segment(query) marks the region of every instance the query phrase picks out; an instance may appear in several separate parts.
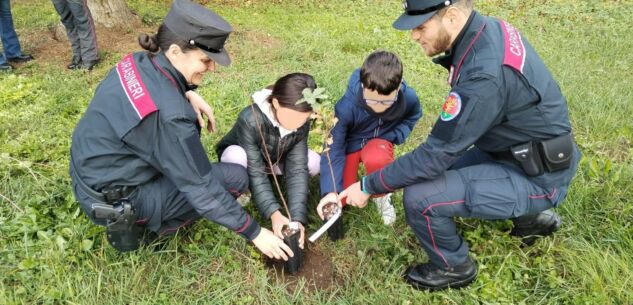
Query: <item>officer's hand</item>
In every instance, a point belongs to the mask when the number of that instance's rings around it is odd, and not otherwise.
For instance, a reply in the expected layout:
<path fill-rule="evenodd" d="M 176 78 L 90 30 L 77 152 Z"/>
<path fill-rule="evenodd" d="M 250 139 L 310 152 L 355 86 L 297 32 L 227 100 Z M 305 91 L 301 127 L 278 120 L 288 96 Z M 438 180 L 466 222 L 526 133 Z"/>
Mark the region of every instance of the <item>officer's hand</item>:
<path fill-rule="evenodd" d="M 260 232 L 255 239 L 252 240 L 253 244 L 264 254 L 270 258 L 288 260 L 288 256 L 292 257 L 295 255 L 290 248 L 280 239 L 273 234 L 270 230 L 263 228 L 262 227 Z"/>
<path fill-rule="evenodd" d="M 211 108 L 201 96 L 194 91 L 186 91 L 185 95 L 189 101 L 197 115 L 198 122 L 202 128 L 206 127 L 209 132 L 212 132 L 216 130 L 216 124 L 212 108 Z M 208 123 L 207 125 L 203 117 L 203 113 L 207 118 Z"/>
<path fill-rule="evenodd" d="M 324 220 L 323 209 L 323 208 L 327 203 L 332 202 L 337 202 L 340 208 L 342 209 L 342 204 L 338 197 L 336 193 L 332 192 L 330 193 L 329 193 L 321 199 L 316 209 L 318 214 L 322 220 Z"/>
<path fill-rule="evenodd" d="M 367 205 L 368 199 L 372 196 L 361 191 L 361 182 L 356 182 L 350 186 L 345 190 L 339 194 L 339 199 L 347 198 L 346 203 L 359 208 L 363 208 Z"/>
<path fill-rule="evenodd" d="M 282 239 L 283 239 L 282 229 L 284 225 L 286 225 L 290 223 L 289 219 L 282 214 L 279 210 L 277 210 L 271 215 L 272 229 L 275 235 L 276 236 Z"/>

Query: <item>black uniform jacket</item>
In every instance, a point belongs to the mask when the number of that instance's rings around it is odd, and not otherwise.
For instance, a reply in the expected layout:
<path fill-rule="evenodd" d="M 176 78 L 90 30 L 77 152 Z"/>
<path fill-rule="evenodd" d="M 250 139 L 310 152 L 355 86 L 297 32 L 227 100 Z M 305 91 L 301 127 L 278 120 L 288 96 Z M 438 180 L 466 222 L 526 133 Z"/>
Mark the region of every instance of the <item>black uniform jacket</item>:
<path fill-rule="evenodd" d="M 200 129 L 197 123 L 196 115 L 184 94 L 189 89 L 183 75 L 177 71 L 163 54 L 153 56 L 145 52 L 126 55 L 99 85 L 87 110 L 73 132 L 71 150 L 71 175 L 74 180 L 81 178 L 85 184 L 97 191 L 110 186 L 137 186 L 164 177 L 170 180 L 201 216 L 233 230 L 250 240 L 259 235 L 260 227 L 210 173 L 211 165 L 200 141 Z M 171 214 L 167 211 L 162 211 L 162 206 L 156 206 L 156 215 Z M 81 202 L 84 211 L 89 210 L 90 202 Z"/>
<path fill-rule="evenodd" d="M 449 70 L 448 81 L 451 88 L 429 137 L 413 151 L 404 155 L 388 166 L 367 177 L 366 188 L 371 193 L 383 193 L 439 177 L 473 145 L 485 152 L 497 153 L 509 150 L 511 146 L 531 141 L 547 140 L 571 132 L 567 103 L 558 85 L 541 59 L 526 39 L 510 23 L 473 12 L 461 34 L 457 37 L 451 49 L 445 55 L 433 60 Z M 568 169 L 528 178 L 543 188 L 568 186 L 575 173 L 580 157 L 580 151 L 575 146 L 571 165 Z"/>
<path fill-rule="evenodd" d="M 261 129 L 266 147 L 273 164 L 282 164 L 286 185 L 288 204 L 292 219 L 307 224 L 308 171 L 307 164 L 307 158 L 308 148 L 307 143 L 310 126 L 309 121 L 294 132 L 281 138 L 279 130 L 264 114 L 257 104 L 252 104 L 243 109 L 239 115 L 236 123 L 226 136 L 216 145 L 218 156 L 230 145 L 238 145 L 246 151 L 247 157 L 247 168 L 250 179 L 250 188 L 262 217 L 268 218 L 281 207 L 275 196 L 275 191 L 268 176 L 272 172 L 264 156 L 264 150 L 260 133 Z"/>

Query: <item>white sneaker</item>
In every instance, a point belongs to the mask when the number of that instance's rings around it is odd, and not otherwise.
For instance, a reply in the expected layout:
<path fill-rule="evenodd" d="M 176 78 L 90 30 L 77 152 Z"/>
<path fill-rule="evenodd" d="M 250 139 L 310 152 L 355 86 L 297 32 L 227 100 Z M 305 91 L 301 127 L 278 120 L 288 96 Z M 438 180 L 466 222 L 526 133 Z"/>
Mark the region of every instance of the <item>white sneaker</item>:
<path fill-rule="evenodd" d="M 251 195 L 250 192 L 248 192 L 241 194 L 236 200 L 240 205 L 240 206 L 244 207 L 248 205 L 251 199 Z"/>
<path fill-rule="evenodd" d="M 382 218 L 385 225 L 392 225 L 396 219 L 396 215 L 395 210 L 391 202 L 392 194 L 388 194 L 382 197 L 372 199 L 376 204 L 377 209 Z"/>

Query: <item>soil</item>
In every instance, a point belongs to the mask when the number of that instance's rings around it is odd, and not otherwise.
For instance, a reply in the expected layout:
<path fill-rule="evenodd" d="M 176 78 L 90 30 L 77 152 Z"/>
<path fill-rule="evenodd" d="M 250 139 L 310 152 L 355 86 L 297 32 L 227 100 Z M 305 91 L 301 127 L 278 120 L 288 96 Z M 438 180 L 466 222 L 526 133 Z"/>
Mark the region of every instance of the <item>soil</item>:
<path fill-rule="evenodd" d="M 335 202 L 329 202 L 325 204 L 322 209 L 324 218 L 327 221 L 329 219 L 338 212 L 339 208 L 338 204 Z"/>
<path fill-rule="evenodd" d="M 283 261 L 272 260 L 265 257 L 265 263 L 269 268 L 269 276 L 275 279 L 276 282 L 285 284 L 287 289 L 290 294 L 294 294 L 296 289 L 303 287 L 303 292 L 308 293 L 314 291 L 327 291 L 336 286 L 339 281 L 336 276 L 333 267 L 332 256 L 324 250 L 317 244 L 306 243 L 306 248 L 303 253 L 304 264 L 298 272 L 292 275 L 283 271 L 284 265 Z M 304 286 L 299 285 L 302 280 L 306 282 Z"/>
<path fill-rule="evenodd" d="M 291 228 L 290 226 L 286 225 L 284 225 L 282 229 L 282 232 L 283 236 L 287 237 L 297 233 L 300 232 L 300 229 Z"/>
<path fill-rule="evenodd" d="M 62 26 L 58 26 L 43 33 L 36 30 L 25 31 L 25 33 L 20 35 L 20 39 L 27 48 L 27 49 L 38 61 L 50 63 L 64 67 L 70 62 L 72 55 L 70 44 L 65 36 L 65 32 Z M 107 59 L 108 57 L 113 56 L 118 60 L 122 55 L 137 51 L 142 50 L 137 41 L 137 36 L 141 33 L 153 34 L 156 30 L 157 26 L 148 27 L 139 21 L 135 21 L 133 28 L 107 28 L 97 24 L 96 28 L 97 42 L 99 51 L 102 61 Z"/>
<path fill-rule="evenodd" d="M 63 27 L 60 22 L 53 28 L 43 31 L 39 29 L 31 29 L 20 32 L 20 40 L 26 53 L 33 55 L 39 63 L 46 63 L 65 68 L 72 58 L 72 50 Z M 104 65 L 109 69 L 110 65 L 118 61 L 123 55 L 142 50 L 137 41 L 138 35 L 144 33 L 151 35 L 158 29 L 158 25 L 147 25 L 138 20 L 133 20 L 131 26 L 107 28 L 100 24 L 96 24 L 97 43 L 102 62 L 110 62 Z M 271 49 L 279 49 L 283 45 L 269 34 L 260 31 L 243 29 L 236 26 L 228 47 L 230 54 L 236 62 L 247 60 L 253 60 L 252 56 L 258 56 L 257 62 L 267 62 L 272 60 L 275 52 L 251 52 L 252 48 Z"/>

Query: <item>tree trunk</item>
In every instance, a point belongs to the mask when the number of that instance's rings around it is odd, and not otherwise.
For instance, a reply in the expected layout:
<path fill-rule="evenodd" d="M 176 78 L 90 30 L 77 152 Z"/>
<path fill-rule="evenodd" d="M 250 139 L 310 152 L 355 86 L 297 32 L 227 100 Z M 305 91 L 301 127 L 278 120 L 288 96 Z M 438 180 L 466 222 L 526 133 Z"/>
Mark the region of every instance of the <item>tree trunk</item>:
<path fill-rule="evenodd" d="M 136 17 L 127 6 L 124 0 L 88 0 L 87 3 L 95 22 L 108 28 L 126 26 L 131 26 Z"/>

